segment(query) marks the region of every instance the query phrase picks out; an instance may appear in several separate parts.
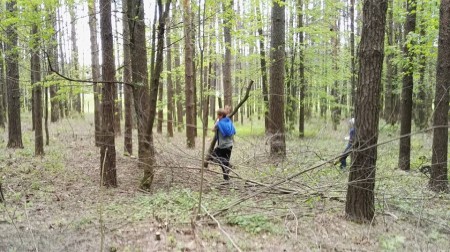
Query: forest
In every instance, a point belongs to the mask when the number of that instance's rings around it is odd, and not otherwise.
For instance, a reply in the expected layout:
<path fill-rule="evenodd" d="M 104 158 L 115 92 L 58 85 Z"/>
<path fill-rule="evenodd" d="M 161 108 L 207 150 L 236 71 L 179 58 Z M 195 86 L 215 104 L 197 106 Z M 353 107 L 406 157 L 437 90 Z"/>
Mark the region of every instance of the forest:
<path fill-rule="evenodd" d="M 409 251 L 447 251 L 450 247 L 450 205 L 448 164 L 450 64 L 450 0 L 132 0 L 0 0 L 0 251 Z"/>

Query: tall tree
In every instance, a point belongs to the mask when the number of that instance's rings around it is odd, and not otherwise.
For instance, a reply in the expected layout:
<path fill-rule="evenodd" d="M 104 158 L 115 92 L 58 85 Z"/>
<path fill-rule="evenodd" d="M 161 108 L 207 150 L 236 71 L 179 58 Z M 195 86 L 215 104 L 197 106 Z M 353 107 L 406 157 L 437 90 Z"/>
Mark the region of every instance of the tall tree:
<path fill-rule="evenodd" d="M 77 79 L 79 75 L 78 71 L 79 71 L 78 55 L 79 57 L 78 50 L 77 40 L 76 25 L 76 21 L 77 19 L 76 14 L 77 10 L 76 9 L 75 4 L 71 4 L 70 6 L 69 4 L 69 10 L 71 21 L 71 36 L 72 50 L 71 49 L 72 56 L 71 54 L 72 63 L 74 71 L 74 75 Z M 82 101 L 81 96 L 82 92 L 79 90 L 75 90 L 74 105 L 75 109 L 78 113 L 82 113 Z"/>
<path fill-rule="evenodd" d="M 224 104 L 226 105 L 233 106 L 232 101 L 232 94 L 231 71 L 231 34 L 233 11 L 233 0 L 228 0 L 223 2 L 222 9 L 223 7 L 224 16 L 223 20 L 224 38 L 225 55 L 223 69 L 223 77 L 224 99 Z"/>
<path fill-rule="evenodd" d="M 185 51 L 184 49 L 185 57 L 185 96 L 186 118 L 186 126 L 187 148 L 195 148 L 195 115 L 194 86 L 194 82 L 193 78 L 194 73 L 193 68 L 193 47 L 191 33 L 193 32 L 192 28 L 191 17 L 191 7 L 190 0 L 183 0 L 183 17 L 184 29 Z"/>
<path fill-rule="evenodd" d="M 299 39 L 299 80 L 300 90 L 299 99 L 300 97 L 299 104 L 300 109 L 299 114 L 299 138 L 303 138 L 305 134 L 305 108 L 306 90 L 305 71 L 304 52 L 305 48 L 304 37 L 304 33 L 302 30 L 304 25 L 303 22 L 303 0 L 298 0 L 298 21 L 299 35 L 298 33 Z"/>
<path fill-rule="evenodd" d="M 417 92 L 415 102 L 415 106 L 414 110 L 415 114 L 414 118 L 415 124 L 418 128 L 422 130 L 428 127 L 429 112 L 431 112 L 431 103 L 427 98 L 431 98 L 431 95 L 429 95 L 429 90 L 432 90 L 431 82 L 425 81 L 425 72 L 427 65 L 428 61 L 427 61 L 425 45 L 426 43 L 426 33 L 427 26 L 426 19 L 423 14 L 419 23 L 420 42 L 419 46 L 417 70 L 419 74 L 419 79 L 417 83 Z M 425 3 L 422 1 L 420 8 L 419 13 L 424 13 L 424 7 Z"/>
<path fill-rule="evenodd" d="M 269 102 L 268 87 L 267 66 L 266 59 L 265 44 L 264 42 L 265 38 L 263 34 L 263 25 L 261 22 L 261 14 L 258 6 L 257 5 L 256 9 L 256 13 L 258 21 L 260 24 L 258 26 L 259 46 L 260 62 L 262 78 L 262 89 L 264 105 L 264 115 L 265 129 L 265 133 L 268 134 L 270 125 L 269 124 Z"/>
<path fill-rule="evenodd" d="M 31 84 L 32 82 L 34 92 L 33 93 L 34 97 L 33 101 L 34 103 L 34 107 L 33 111 L 35 119 L 34 121 L 35 127 L 35 156 L 44 156 L 44 148 L 42 120 L 42 88 L 40 83 L 41 79 L 40 59 L 39 54 L 39 50 L 38 27 L 35 22 L 32 26 L 31 36 L 32 40 L 31 57 L 30 65 L 31 67 Z"/>
<path fill-rule="evenodd" d="M 5 48 L 6 81 L 8 98 L 8 141 L 7 148 L 23 148 L 20 112 L 20 98 L 19 73 L 19 69 L 18 65 L 19 61 L 18 39 L 17 27 L 15 22 L 11 22 L 6 28 L 6 37 L 7 41 Z M 13 0 L 6 3 L 6 10 L 10 18 L 17 16 L 17 2 Z"/>
<path fill-rule="evenodd" d="M 55 32 L 52 35 L 52 39 L 49 46 L 49 55 L 51 64 L 54 71 L 59 72 L 58 52 L 58 48 L 57 31 L 58 30 L 57 23 L 57 18 L 55 12 L 49 10 L 50 14 L 50 19 L 52 23 L 53 28 Z M 59 101 L 57 97 L 58 86 L 55 84 L 50 86 L 49 90 L 50 94 L 51 111 L 50 120 L 52 122 L 58 122 L 60 115 Z"/>
<path fill-rule="evenodd" d="M 400 132 L 401 137 L 400 139 L 399 158 L 398 165 L 401 170 L 410 170 L 411 139 L 410 133 L 411 133 L 412 112 L 413 100 L 412 102 L 413 92 L 413 53 L 411 49 L 413 37 L 409 34 L 415 32 L 416 20 L 416 0 L 407 0 L 407 14 L 405 26 L 405 32 L 406 36 L 410 36 L 407 40 L 403 48 L 404 56 L 406 60 L 406 64 L 403 68 L 403 81 L 402 85 L 400 123 L 401 123 Z"/>
<path fill-rule="evenodd" d="M 340 105 L 339 83 L 336 77 L 339 72 L 339 61 L 338 57 L 339 57 L 338 51 L 339 45 L 339 18 L 337 15 L 334 19 L 334 24 L 332 29 L 334 34 L 332 35 L 331 42 L 333 48 L 332 51 L 332 71 L 335 77 L 334 82 L 331 88 L 331 93 L 333 100 L 331 103 L 331 115 L 333 127 L 334 130 L 337 130 L 337 127 L 339 124 L 341 112 Z"/>
<path fill-rule="evenodd" d="M 96 146 L 100 146 L 101 134 L 101 106 L 99 98 L 99 94 L 101 93 L 101 88 L 98 82 L 100 78 L 99 49 L 97 37 L 97 28 L 96 5 L 96 0 L 90 0 L 88 3 L 89 25 L 90 36 L 91 56 L 91 68 L 93 85 L 94 103 L 94 118 L 95 138 L 95 142 Z"/>
<path fill-rule="evenodd" d="M 181 74 L 179 71 L 181 64 L 179 43 L 175 43 L 174 46 L 175 57 L 174 62 L 176 71 L 175 82 L 176 104 L 176 115 L 177 128 L 178 132 L 181 132 L 183 128 L 183 121 L 184 123 L 183 115 L 184 111 L 183 110 L 182 90 L 180 74 Z"/>
<path fill-rule="evenodd" d="M 439 35 L 438 44 L 438 54 L 436 74 L 435 107 L 433 127 L 434 125 L 433 135 L 432 154 L 431 177 L 430 175 L 429 185 L 432 190 L 438 192 L 448 191 L 448 169 L 447 165 L 448 159 L 448 123 L 449 101 L 450 79 L 450 0 L 442 0 L 440 7 Z"/>
<path fill-rule="evenodd" d="M 124 112 L 125 116 L 124 118 L 125 122 L 124 137 L 124 151 L 131 155 L 132 153 L 132 138 L 133 120 L 132 115 L 133 93 L 133 89 L 131 85 L 124 85 Z M 123 79 L 124 83 L 132 83 L 131 68 L 131 63 L 130 40 L 130 32 L 128 24 L 129 22 L 127 16 L 127 6 L 127 0 L 122 0 L 123 16 L 123 55 L 123 67 L 124 65 L 123 74 Z"/>
<path fill-rule="evenodd" d="M 151 141 L 150 144 L 150 165 L 144 171 L 144 176 L 142 180 L 141 185 L 144 189 L 149 189 L 153 181 L 154 173 L 153 167 L 156 161 L 155 158 L 155 148 L 153 142 L 153 129 L 154 121 L 156 117 L 157 102 L 158 96 L 158 90 L 160 83 L 160 79 L 163 68 L 163 55 L 165 27 L 165 22 L 167 18 L 169 10 L 170 4 L 170 0 L 167 1 L 163 12 L 163 7 L 162 0 L 157 1 L 158 6 L 158 10 L 159 18 L 157 29 L 157 43 L 156 50 L 155 67 L 153 71 L 152 78 L 150 86 L 150 93 L 149 116 L 147 126 L 147 133 L 149 136 Z"/>
<path fill-rule="evenodd" d="M 4 59 L 3 54 L 4 56 L 3 45 L 3 41 L 0 40 L 0 128 L 5 128 L 6 116 L 5 111 L 6 109 L 4 105 L 4 100 L 6 100 L 5 94 L 4 91 L 5 82 L 4 73 Z M 0 6 L 0 10 L 2 9 Z"/>
<path fill-rule="evenodd" d="M 173 129 L 174 103 L 174 93 L 172 77 L 172 56 L 171 39 L 169 34 L 167 30 L 166 40 L 167 62 L 167 133 L 169 137 L 173 137 L 174 134 Z"/>
<path fill-rule="evenodd" d="M 115 67 L 113 42 L 111 18 L 111 0 L 100 0 L 100 20 L 102 55 L 102 73 L 103 81 L 104 81 L 109 83 L 104 83 L 102 93 L 102 136 L 100 154 L 101 152 L 100 164 L 101 176 L 103 184 L 108 187 L 117 187 L 116 164 L 115 135 L 114 130 L 114 102 L 114 88 L 116 88 L 115 79 Z"/>
<path fill-rule="evenodd" d="M 395 46 L 394 41 L 394 25 L 393 14 L 394 4 L 393 0 L 389 0 L 388 3 L 389 5 L 387 17 L 387 38 L 388 48 L 390 48 L 387 53 L 386 58 L 386 80 L 385 93 L 384 100 L 385 98 L 384 109 L 384 117 L 387 122 L 393 125 L 397 120 L 397 115 L 395 112 L 394 108 L 397 98 L 394 92 L 394 61 L 393 63 L 394 57 L 392 47 Z"/>
<path fill-rule="evenodd" d="M 350 46 L 351 66 L 351 105 L 354 105 L 355 101 L 356 80 L 356 70 L 355 49 L 355 0 L 350 0 Z"/>
<path fill-rule="evenodd" d="M 269 101 L 270 133 L 272 134 L 270 144 L 270 152 L 272 156 L 285 157 L 286 155 L 285 131 L 284 112 L 284 85 L 285 71 L 284 67 L 285 59 L 285 7 L 284 0 L 273 2 L 271 18 L 271 50 L 270 57 L 272 63 L 270 67 L 270 88 L 269 93 L 270 97 Z"/>
<path fill-rule="evenodd" d="M 152 171 L 152 154 L 150 151 L 152 140 L 147 133 L 147 126 L 149 114 L 149 102 L 148 75 L 146 39 L 145 34 L 144 11 L 143 0 L 127 0 L 127 19 L 129 23 L 130 35 L 130 42 L 131 62 L 134 104 L 136 113 L 138 128 L 138 148 L 139 168 L 145 171 L 148 170 Z"/>
<path fill-rule="evenodd" d="M 65 55 L 65 51 L 63 47 L 63 38 L 65 29 L 63 27 L 62 20 L 63 20 L 61 12 L 61 8 L 58 8 L 57 13 L 57 18 L 56 20 L 58 28 L 55 27 L 55 30 L 58 30 L 58 45 L 59 55 L 61 59 L 59 62 L 60 69 L 62 74 L 66 74 L 65 60 L 66 56 Z M 68 108 L 69 108 L 68 104 L 68 100 L 62 99 L 60 99 L 59 104 L 60 114 L 60 118 L 64 118 L 64 116 L 68 116 Z"/>
<path fill-rule="evenodd" d="M 355 108 L 356 128 L 356 138 L 353 144 L 354 152 L 352 158 L 352 165 L 350 169 L 349 180 L 347 191 L 345 211 L 348 218 L 355 221 L 371 221 L 374 216 L 375 207 L 374 200 L 375 171 L 377 155 L 377 149 L 376 144 L 378 139 L 379 105 L 381 85 L 381 77 L 384 52 L 384 43 L 387 3 L 387 0 L 365 0 L 363 7 L 362 32 L 358 58 L 359 62 L 358 84 L 357 88 Z"/>

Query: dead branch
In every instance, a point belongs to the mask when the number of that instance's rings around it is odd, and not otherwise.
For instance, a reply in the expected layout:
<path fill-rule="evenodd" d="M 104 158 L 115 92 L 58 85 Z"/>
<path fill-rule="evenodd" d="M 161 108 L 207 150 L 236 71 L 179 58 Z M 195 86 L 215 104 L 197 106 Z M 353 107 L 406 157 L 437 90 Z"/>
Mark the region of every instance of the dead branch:
<path fill-rule="evenodd" d="M 251 80 L 246 90 L 246 92 L 244 96 L 239 103 L 229 115 L 226 116 L 229 117 L 231 117 L 230 118 L 234 116 L 242 105 L 246 102 L 249 97 L 250 91 L 254 82 L 255 81 Z M 208 161 L 212 160 L 212 154 L 215 146 L 217 142 L 217 131 L 216 133 L 211 141 L 208 151 L 207 157 L 206 158 L 206 162 L 203 164 L 205 168 L 208 167 Z"/>

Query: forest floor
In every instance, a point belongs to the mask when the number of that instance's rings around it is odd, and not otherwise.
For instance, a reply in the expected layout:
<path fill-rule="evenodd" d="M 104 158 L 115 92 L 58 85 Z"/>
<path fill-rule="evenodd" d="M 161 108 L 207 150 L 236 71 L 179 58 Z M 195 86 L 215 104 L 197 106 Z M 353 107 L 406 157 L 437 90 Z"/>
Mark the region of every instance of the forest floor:
<path fill-rule="evenodd" d="M 201 217 L 196 219 L 199 196 L 202 143 L 199 136 L 195 149 L 186 149 L 184 134 L 176 132 L 174 138 L 155 133 L 158 166 L 152 192 L 142 192 L 138 187 L 143 172 L 138 169 L 137 158 L 123 154 L 123 137 L 116 137 L 118 188 L 100 188 L 100 166 L 99 149 L 94 145 L 92 117 L 67 119 L 50 126 L 50 145 L 45 147 L 46 155 L 42 158 L 34 157 L 34 134 L 31 130 L 28 117 L 24 118 L 23 135 L 24 149 L 6 149 L 7 133 L 1 130 L 0 147 L 0 172 L 6 203 L 0 206 L 0 251 L 265 251 L 447 251 L 450 247 L 450 198 L 448 194 L 436 195 L 427 189 L 428 177 L 417 170 L 421 165 L 430 163 L 431 133 L 414 134 L 412 138 L 412 170 L 408 172 L 399 171 L 396 167 L 398 151 L 398 128 L 381 124 L 379 142 L 388 142 L 379 146 L 376 179 L 376 216 L 371 224 L 358 224 L 346 220 L 344 215 L 346 186 L 349 174 L 327 161 L 339 155 L 345 146 L 344 138 L 349 130 L 343 122 L 338 131 L 333 131 L 329 125 L 318 119 L 308 124 L 306 138 L 301 140 L 293 135 L 287 137 L 287 158 L 283 160 L 270 160 L 268 140 L 263 133 L 262 122 L 249 122 L 244 126 L 237 124 L 237 134 L 232 155 L 234 171 L 231 185 L 223 185 L 219 167 L 211 164 L 205 174 Z M 214 220 L 207 215 L 224 210 Z M 284 180 L 279 186 L 266 187 Z M 295 178 L 285 180 L 291 176 L 299 173 Z"/>

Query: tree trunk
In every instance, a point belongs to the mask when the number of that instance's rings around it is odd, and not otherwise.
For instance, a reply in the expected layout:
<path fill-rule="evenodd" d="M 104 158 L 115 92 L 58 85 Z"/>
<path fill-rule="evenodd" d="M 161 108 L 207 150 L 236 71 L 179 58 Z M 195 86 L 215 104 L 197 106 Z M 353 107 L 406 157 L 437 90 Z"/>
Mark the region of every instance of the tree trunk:
<path fill-rule="evenodd" d="M 149 155 L 150 162 L 146 169 L 144 169 L 144 176 L 141 182 L 141 187 L 148 190 L 152 183 L 154 175 L 153 167 L 156 162 L 155 157 L 155 150 L 153 142 L 153 133 L 152 131 L 156 114 L 156 110 L 158 95 L 158 90 L 160 83 L 160 79 L 163 68 L 163 50 L 164 44 L 165 22 L 167 18 L 170 6 L 170 1 L 167 1 L 164 12 L 163 13 L 163 9 L 162 0 L 158 0 L 158 4 L 159 20 L 157 30 L 157 38 L 156 61 L 154 71 L 152 75 L 152 80 L 150 86 L 150 96 L 149 117 L 147 125 L 147 135 L 150 136 L 151 141 L 150 144 L 150 157 Z"/>
<path fill-rule="evenodd" d="M 336 80 L 339 72 L 338 61 L 339 61 L 338 57 L 339 37 L 339 24 L 337 16 L 334 21 L 334 25 L 333 30 L 335 33 L 331 39 L 332 51 L 332 63 L 333 67 L 332 72 L 335 78 L 333 85 L 331 89 L 331 94 L 333 98 L 332 106 L 331 110 L 331 116 L 332 120 L 333 130 L 337 131 L 337 126 L 339 125 L 341 112 L 340 105 L 339 84 L 338 80 Z"/>
<path fill-rule="evenodd" d="M 76 12 L 75 5 L 70 5 L 69 7 L 69 11 L 71 19 L 71 32 L 72 52 L 71 50 L 72 56 L 72 62 L 74 69 L 74 74 L 75 78 L 79 78 L 78 54 L 77 39 L 76 28 L 76 26 L 75 28 L 77 16 L 76 18 Z M 76 111 L 81 114 L 82 112 L 81 95 L 82 91 L 76 90 L 74 99 L 74 106 Z M 80 88 L 81 90 L 81 87 L 77 87 Z"/>
<path fill-rule="evenodd" d="M 158 108 L 157 115 L 158 115 L 157 126 L 157 133 L 162 134 L 163 122 L 163 116 L 164 118 L 163 112 L 163 108 L 162 106 L 163 102 L 164 90 L 163 85 L 158 85 L 158 91 L 157 89 L 158 95 L 158 103 L 160 104 Z"/>
<path fill-rule="evenodd" d="M 179 76 L 179 72 L 176 76 L 175 81 L 176 104 L 176 108 L 177 120 L 176 118 L 178 132 L 182 132 L 183 128 L 184 121 L 183 118 L 183 107 L 182 92 L 181 81 Z M 179 68 L 181 64 L 180 53 L 179 43 L 175 43 L 174 45 L 175 57 L 174 64 L 175 62 L 175 68 L 177 69 Z"/>
<path fill-rule="evenodd" d="M 379 106 L 381 83 L 381 76 L 384 53 L 384 43 L 387 3 L 387 0 L 365 0 L 363 7 L 362 34 L 359 49 L 359 65 L 358 84 L 355 107 L 356 129 L 356 138 L 353 145 L 352 165 L 350 169 L 349 180 L 347 192 L 345 212 L 347 217 L 353 221 L 362 222 L 370 222 L 374 217 L 375 208 L 374 202 L 375 171 L 377 156 L 377 149 L 379 113 Z"/>
<path fill-rule="evenodd" d="M 120 136 L 121 134 L 121 127 L 122 109 L 121 88 L 122 84 L 121 83 L 117 83 L 117 84 L 113 91 L 114 91 L 115 110 L 114 123 L 115 136 Z M 119 11 L 117 7 L 117 1 L 113 1 L 114 3 L 114 11 L 117 11 L 114 15 L 115 35 L 116 51 L 117 65 L 120 66 L 120 53 L 119 38 L 118 23 L 118 19 Z"/>
<path fill-rule="evenodd" d="M 100 0 L 100 28 L 102 52 L 102 80 L 109 83 L 104 83 L 102 93 L 102 137 L 100 153 L 101 153 L 100 166 L 102 184 L 108 187 L 117 187 L 116 164 L 115 135 L 114 130 L 114 115 L 115 111 L 114 106 L 114 89 L 116 88 L 115 79 L 114 53 L 113 42 L 111 18 L 111 0 Z"/>
<path fill-rule="evenodd" d="M 138 128 L 138 149 L 139 167 L 141 170 L 152 169 L 152 163 L 150 149 L 150 144 L 152 140 L 147 134 L 147 125 L 149 114 L 149 100 L 147 56 L 144 16 L 143 0 L 128 0 L 127 11 L 127 20 L 129 21 L 130 39 L 131 63 L 134 101 Z"/>
<path fill-rule="evenodd" d="M 354 107 L 356 96 L 355 98 L 356 84 L 356 72 L 355 45 L 355 24 L 354 26 L 355 18 L 355 0 L 350 0 L 350 45 L 351 65 L 351 106 Z"/>
<path fill-rule="evenodd" d="M 195 117 L 194 119 L 195 111 L 194 93 L 193 72 L 193 52 L 191 38 L 192 40 L 191 34 L 192 30 L 190 18 L 191 16 L 190 0 L 183 0 L 183 7 L 184 11 L 183 13 L 185 48 L 185 96 L 186 118 L 186 125 L 187 147 L 190 148 L 195 148 Z"/>
<path fill-rule="evenodd" d="M 232 100 L 232 94 L 233 88 L 232 90 L 231 75 L 231 28 L 232 24 L 231 22 L 233 15 L 233 0 L 230 0 L 223 3 L 222 6 L 224 14 L 223 25 L 224 33 L 224 37 L 225 55 L 223 69 L 223 77 L 224 99 L 224 106 L 228 105 L 230 107 L 233 105 Z"/>
<path fill-rule="evenodd" d="M 401 110 L 400 117 L 401 115 L 400 139 L 399 160 L 398 165 L 401 170 L 410 170 L 411 139 L 410 133 L 411 133 L 412 112 L 413 100 L 412 102 L 413 92 L 413 67 L 414 53 L 410 50 L 410 46 L 413 42 L 411 37 L 411 42 L 407 37 L 403 50 L 404 56 L 407 62 L 403 69 L 403 82 L 401 100 Z M 415 31 L 416 21 L 416 0 L 407 0 L 407 14 L 405 26 L 405 32 L 406 36 Z"/>
<path fill-rule="evenodd" d="M 124 132 L 124 151 L 130 155 L 133 153 L 132 142 L 133 116 L 132 117 L 133 96 L 133 90 L 132 86 L 128 85 L 124 85 L 124 115 L 125 113 L 124 120 L 125 127 Z M 123 81 L 126 83 L 132 83 L 132 76 L 130 44 L 130 32 L 128 24 L 127 16 L 128 10 L 127 0 L 122 0 L 123 16 L 123 55 Z"/>
<path fill-rule="evenodd" d="M 37 38 L 38 28 L 36 24 L 33 24 L 31 33 L 32 47 L 31 59 L 30 63 L 31 73 L 31 81 L 33 89 L 34 99 L 33 111 L 35 120 L 34 119 L 35 127 L 35 156 L 44 156 L 44 149 L 42 117 L 42 88 L 40 83 L 41 79 L 40 66 L 39 43 L 39 39 Z"/>
<path fill-rule="evenodd" d="M 45 133 L 46 137 L 45 144 L 47 147 L 49 144 L 49 137 L 48 120 L 48 109 L 49 111 L 48 102 L 49 88 L 47 87 L 45 87 L 44 99 L 44 107 L 45 111 L 44 116 L 44 121 Z"/>
<path fill-rule="evenodd" d="M 448 159 L 448 125 L 449 101 L 450 79 L 450 0 L 442 0 L 440 8 L 440 18 L 438 46 L 438 54 L 436 74 L 435 108 L 433 125 L 434 127 L 433 133 L 432 156 L 431 174 L 429 182 L 429 185 L 432 190 L 436 192 L 444 192 L 448 191 L 448 169 L 447 165 Z"/>
<path fill-rule="evenodd" d="M 91 68 L 93 84 L 94 102 L 94 116 L 95 138 L 95 145 L 100 147 L 101 131 L 102 130 L 101 123 L 101 107 L 100 103 L 99 96 L 101 92 L 101 86 L 97 83 L 100 79 L 99 49 L 97 37 L 97 24 L 96 9 L 95 0 L 90 0 L 88 5 L 89 19 L 90 42 L 91 50 Z"/>
<path fill-rule="evenodd" d="M 284 114 L 282 111 L 284 111 L 284 81 L 285 75 L 284 71 L 285 55 L 285 11 L 284 0 L 273 2 L 271 22 L 272 23 L 271 34 L 271 51 L 270 56 L 272 63 L 270 67 L 270 89 L 269 93 L 270 97 L 269 101 L 270 131 L 271 135 L 270 148 L 270 155 L 276 157 L 286 157 L 285 129 Z"/>
<path fill-rule="evenodd" d="M 305 76 L 304 57 L 305 44 L 304 43 L 304 34 L 302 30 L 303 26 L 303 0 L 298 0 L 298 27 L 300 31 L 299 34 L 299 76 L 300 94 L 299 105 L 300 109 L 299 116 L 299 137 L 302 138 L 305 136 L 305 120 L 306 88 Z"/>
<path fill-rule="evenodd" d="M 167 31 L 166 43 L 167 49 L 166 48 L 167 54 L 167 73 L 168 71 L 167 78 L 167 133 L 169 137 L 173 137 L 174 135 L 173 129 L 174 113 L 174 93 L 172 77 L 172 48 L 170 36 L 169 31 Z"/>
<path fill-rule="evenodd" d="M 394 94 L 394 83 L 393 85 L 394 77 L 394 67 L 393 62 L 394 56 L 392 52 L 389 52 L 386 58 L 386 87 L 384 109 L 384 117 L 387 123 L 394 125 L 397 120 L 397 115 L 394 110 L 394 104 L 396 96 Z M 389 47 L 394 46 L 394 41 L 393 10 L 394 6 L 393 5 L 393 0 L 389 0 L 389 4 L 390 8 L 388 9 L 387 22 L 388 23 L 387 30 L 387 42 Z"/>
<path fill-rule="evenodd" d="M 59 105 L 60 101 L 57 97 L 58 86 L 56 85 L 51 85 L 49 89 L 50 95 L 51 112 L 50 119 L 51 122 L 56 122 L 59 120 L 60 116 L 60 110 Z M 59 72 L 58 52 L 57 33 L 54 33 L 52 36 L 53 43 L 50 43 L 49 49 L 49 53 L 50 61 L 52 65 L 52 67 L 55 71 Z M 58 30 L 57 23 L 56 15 L 53 12 L 51 15 L 51 21 L 55 31 Z"/>
<path fill-rule="evenodd" d="M 267 70 L 266 55 L 265 48 L 265 44 L 264 42 L 265 38 L 263 34 L 263 29 L 262 24 L 258 27 L 259 45 L 260 60 L 262 79 L 262 90 L 264 106 L 264 114 L 265 132 L 266 136 L 269 132 L 269 98 Z M 261 22 L 261 16 L 260 12 L 259 7 L 257 7 L 257 11 L 256 15 L 257 15 L 258 22 Z"/>
<path fill-rule="evenodd" d="M 4 106 L 6 98 L 4 91 L 5 84 L 4 67 L 4 59 L 3 55 L 4 55 L 3 45 L 3 41 L 0 41 L 0 128 L 5 128 L 6 118 L 6 112 L 5 114 L 6 107 Z M 4 8 L 0 7 L 0 11 Z"/>
<path fill-rule="evenodd" d="M 420 49 L 418 55 L 418 64 L 419 80 L 417 84 L 418 90 L 416 98 L 415 107 L 414 111 L 416 112 L 414 117 L 415 121 L 415 125 L 422 130 L 428 127 L 428 122 L 429 116 L 428 118 L 427 103 L 428 103 L 427 98 L 428 96 L 427 91 L 432 90 L 432 86 L 427 82 L 425 82 L 425 70 L 427 66 L 427 58 L 423 49 Z M 422 18 L 419 25 L 420 33 L 420 37 L 424 38 L 426 35 L 426 27 L 425 20 L 426 19 Z M 425 46 L 425 41 L 421 41 L 421 45 L 420 48 L 422 48 Z M 422 7 L 420 10 L 422 13 L 424 3 L 422 3 Z"/>
<path fill-rule="evenodd" d="M 16 24 L 12 23 L 6 27 L 6 37 L 9 43 L 6 43 L 5 51 L 6 57 L 5 63 L 6 67 L 6 80 L 8 99 L 8 141 L 7 148 L 23 148 L 22 137 L 20 112 L 20 97 L 19 74 L 19 69 L 18 65 L 19 61 L 19 57 L 17 48 L 18 44 L 18 37 Z M 17 15 L 17 11 L 16 0 L 6 2 L 6 11 L 10 13 L 12 16 Z"/>
<path fill-rule="evenodd" d="M 56 22 L 59 28 L 54 30 L 59 30 L 58 35 L 58 46 L 59 54 L 61 58 L 60 63 L 61 68 L 60 69 L 62 74 L 65 74 L 65 55 L 63 47 L 63 35 L 64 31 L 62 23 L 63 18 L 60 12 L 60 8 L 58 8 L 57 14 L 57 18 Z M 68 116 L 67 101 L 68 103 L 67 97 L 64 98 L 59 100 L 60 118 L 64 118 L 64 116 Z"/>

